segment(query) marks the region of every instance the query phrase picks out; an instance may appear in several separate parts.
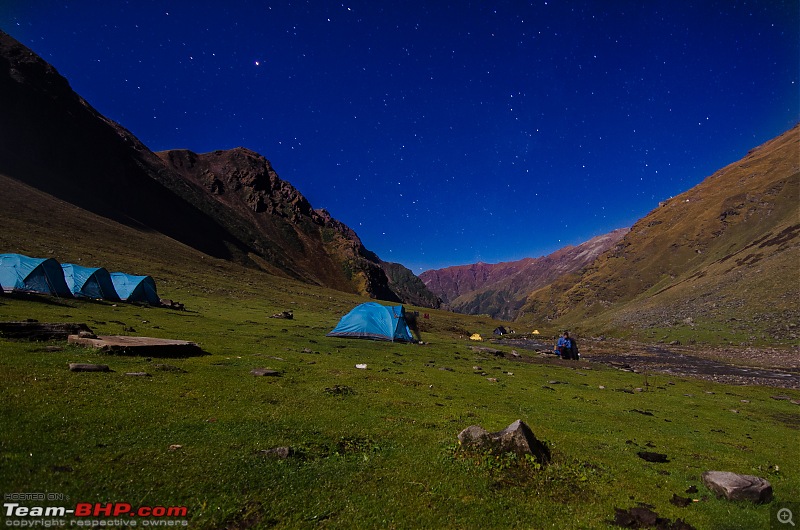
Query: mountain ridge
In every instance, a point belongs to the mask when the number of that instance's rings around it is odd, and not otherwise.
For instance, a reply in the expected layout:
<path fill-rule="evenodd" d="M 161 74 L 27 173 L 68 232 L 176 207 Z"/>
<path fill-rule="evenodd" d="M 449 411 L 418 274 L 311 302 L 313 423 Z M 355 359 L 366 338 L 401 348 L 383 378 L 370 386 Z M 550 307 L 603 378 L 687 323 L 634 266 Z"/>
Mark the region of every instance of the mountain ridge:
<path fill-rule="evenodd" d="M 71 89 L 68 81 L 49 63 L 0 30 L 0 99 L 15 103 L 0 106 L 0 173 L 92 213 L 139 230 L 158 232 L 213 257 L 232 261 L 277 275 L 394 302 L 405 300 L 435 307 L 438 301 L 403 265 L 386 263 L 365 248 L 354 231 L 322 210 L 314 210 L 298 190 L 278 177 L 264 156 L 242 148 L 213 152 L 233 169 L 234 175 L 218 174 L 216 179 L 233 183 L 242 176 L 238 189 L 249 196 L 227 195 L 228 204 L 202 185 L 201 177 L 177 165 L 177 161 L 203 160 L 204 156 L 177 149 L 172 159 L 154 154 L 126 128 L 103 116 Z"/>

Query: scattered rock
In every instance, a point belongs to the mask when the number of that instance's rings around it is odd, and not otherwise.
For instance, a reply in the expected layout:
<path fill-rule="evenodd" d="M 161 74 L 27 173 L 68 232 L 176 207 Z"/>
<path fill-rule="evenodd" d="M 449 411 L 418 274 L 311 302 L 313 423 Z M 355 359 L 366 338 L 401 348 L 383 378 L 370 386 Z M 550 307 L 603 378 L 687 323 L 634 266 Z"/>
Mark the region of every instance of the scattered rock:
<path fill-rule="evenodd" d="M 271 376 L 275 377 L 281 375 L 281 372 L 277 370 L 265 368 L 258 368 L 251 370 L 251 374 L 255 376 Z"/>
<path fill-rule="evenodd" d="M 184 310 L 185 306 L 183 303 L 177 302 L 170 299 L 160 299 L 160 303 L 161 307 L 179 310 Z"/>
<path fill-rule="evenodd" d="M 762 478 L 750 475 L 742 475 L 731 472 L 721 471 L 710 471 L 703 473 L 702 478 L 705 485 L 719 497 L 724 497 L 729 500 L 745 500 L 757 503 L 770 503 L 773 497 L 773 492 L 771 484 L 766 480 Z"/>
<path fill-rule="evenodd" d="M 108 365 L 93 364 L 85 363 L 69 363 L 69 367 L 70 371 L 75 372 L 109 372 L 111 371 Z"/>
<path fill-rule="evenodd" d="M 289 311 L 285 311 L 271 315 L 270 318 L 285 319 L 293 319 L 293 313 L 290 309 Z"/>
<path fill-rule="evenodd" d="M 367 364 L 357 364 L 354 366 L 358 369 L 367 369 Z"/>
<path fill-rule="evenodd" d="M 283 446 L 259 451 L 259 453 L 266 457 L 278 459 L 286 459 L 294 455 L 294 450 L 290 447 L 286 446 Z"/>
<path fill-rule="evenodd" d="M 144 372 L 127 372 L 123 375 L 129 376 L 142 377 L 152 377 L 150 373 Z"/>
<path fill-rule="evenodd" d="M 517 420 L 502 431 L 490 433 L 480 426 L 475 425 L 468 427 L 459 433 L 458 438 L 460 446 L 466 450 L 481 451 L 488 451 L 496 455 L 512 452 L 520 456 L 527 454 L 533 455 L 538 463 L 543 464 L 549 463 L 551 457 L 549 449 L 546 444 L 537 439 L 529 427 L 522 420 Z"/>
<path fill-rule="evenodd" d="M 171 451 L 175 451 L 181 449 L 182 449 L 183 446 L 179 444 L 171 444 L 168 449 Z"/>
<path fill-rule="evenodd" d="M 643 451 L 637 453 L 638 456 L 646 461 L 654 463 L 668 463 L 669 461 L 668 456 L 665 454 Z"/>

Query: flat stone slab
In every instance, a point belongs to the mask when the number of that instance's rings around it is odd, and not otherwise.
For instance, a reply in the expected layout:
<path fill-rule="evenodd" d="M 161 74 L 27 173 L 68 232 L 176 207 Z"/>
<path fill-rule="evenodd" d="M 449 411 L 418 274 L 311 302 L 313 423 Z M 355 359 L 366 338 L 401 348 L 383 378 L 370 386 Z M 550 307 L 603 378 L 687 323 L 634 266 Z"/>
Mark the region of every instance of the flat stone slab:
<path fill-rule="evenodd" d="M 69 335 L 68 343 L 100 349 L 108 353 L 135 356 L 164 357 L 186 357 L 204 355 L 202 349 L 194 342 L 179 340 L 130 336 L 98 336 L 94 338 L 82 337 L 78 335 Z"/>
<path fill-rule="evenodd" d="M 75 372 L 109 372 L 111 371 L 108 365 L 93 364 L 87 363 L 69 363 L 69 367 L 70 371 Z"/>
<path fill-rule="evenodd" d="M 723 471 L 709 471 L 702 474 L 702 479 L 705 485 L 719 497 L 724 497 L 729 500 L 741 500 L 750 501 L 756 503 L 769 503 L 773 498 L 773 490 L 771 484 L 766 480 L 757 476 L 747 475 L 741 475 L 736 473 Z"/>

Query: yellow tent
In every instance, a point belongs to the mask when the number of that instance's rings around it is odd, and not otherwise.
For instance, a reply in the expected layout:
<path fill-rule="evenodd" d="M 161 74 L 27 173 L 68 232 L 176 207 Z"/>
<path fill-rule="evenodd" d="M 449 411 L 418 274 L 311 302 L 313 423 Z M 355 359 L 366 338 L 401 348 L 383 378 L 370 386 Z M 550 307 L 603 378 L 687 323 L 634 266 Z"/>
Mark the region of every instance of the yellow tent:
<path fill-rule="evenodd" d="M 482 341 L 483 340 L 479 333 L 474 333 L 470 338 L 470 340 L 478 341 Z"/>
<path fill-rule="evenodd" d="M 538 335 L 541 333 L 537 330 L 533 330 L 532 334 L 537 335 Z"/>

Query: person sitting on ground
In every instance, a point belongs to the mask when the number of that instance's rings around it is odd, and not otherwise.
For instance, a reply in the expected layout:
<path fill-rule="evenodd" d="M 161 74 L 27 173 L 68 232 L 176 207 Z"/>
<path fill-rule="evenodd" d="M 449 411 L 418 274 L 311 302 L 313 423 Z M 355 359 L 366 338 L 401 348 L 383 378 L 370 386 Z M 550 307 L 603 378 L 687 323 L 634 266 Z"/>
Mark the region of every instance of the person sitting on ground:
<path fill-rule="evenodd" d="M 567 333 L 565 331 L 564 335 L 558 337 L 557 343 L 554 349 L 554 353 L 561 358 L 565 358 L 564 356 L 566 340 Z"/>

